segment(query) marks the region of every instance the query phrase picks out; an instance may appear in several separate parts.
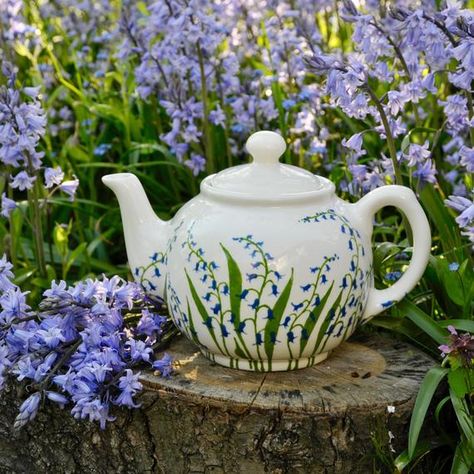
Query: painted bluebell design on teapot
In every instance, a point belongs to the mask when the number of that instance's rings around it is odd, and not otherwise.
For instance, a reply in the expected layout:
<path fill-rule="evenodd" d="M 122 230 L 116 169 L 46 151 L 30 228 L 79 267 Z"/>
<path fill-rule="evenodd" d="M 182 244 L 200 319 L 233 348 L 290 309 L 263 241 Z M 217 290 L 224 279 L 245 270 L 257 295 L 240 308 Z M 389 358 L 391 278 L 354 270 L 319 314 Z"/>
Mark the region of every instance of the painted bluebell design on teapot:
<path fill-rule="evenodd" d="M 280 371 L 308 367 L 323 361 L 331 351 L 352 334 L 356 327 L 401 299 L 414 287 L 423 274 L 430 252 L 430 229 L 425 215 L 413 192 L 403 186 L 384 186 L 369 193 L 353 205 L 336 197 L 334 183 L 299 168 L 278 162 L 286 147 L 283 137 L 273 132 L 263 131 L 250 136 L 246 148 L 253 157 L 252 163 L 233 167 L 205 178 L 201 184 L 201 193 L 180 209 L 171 221 L 165 223 L 156 217 L 136 176 L 127 172 L 105 176 L 102 181 L 115 192 L 120 203 L 128 258 L 134 277 L 148 292 L 165 298 L 172 317 L 181 332 L 198 346 L 205 356 L 219 364 L 233 368 L 256 371 Z M 371 240 L 373 216 L 381 207 L 397 206 L 406 216 L 412 228 L 414 240 L 412 261 L 402 277 L 388 289 L 376 290 L 373 283 Z"/>

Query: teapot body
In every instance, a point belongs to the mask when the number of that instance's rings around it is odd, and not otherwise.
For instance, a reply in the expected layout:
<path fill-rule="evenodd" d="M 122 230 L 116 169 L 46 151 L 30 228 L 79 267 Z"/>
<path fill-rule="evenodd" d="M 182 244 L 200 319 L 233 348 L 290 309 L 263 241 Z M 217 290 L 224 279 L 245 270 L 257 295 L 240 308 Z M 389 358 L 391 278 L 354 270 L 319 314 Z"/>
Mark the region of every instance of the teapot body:
<path fill-rule="evenodd" d="M 184 206 L 173 219 L 166 248 L 157 248 L 149 257 L 149 266 L 135 269 L 134 274 L 147 291 L 153 292 L 164 285 L 166 301 L 175 324 L 189 339 L 199 346 L 204 355 L 219 364 L 240 369 L 258 371 L 278 371 L 308 367 L 324 360 L 329 352 L 350 336 L 361 321 L 373 277 L 370 236 L 360 225 L 351 205 L 329 193 L 315 204 L 307 201 L 274 203 L 274 205 L 213 200 L 201 194 Z"/>

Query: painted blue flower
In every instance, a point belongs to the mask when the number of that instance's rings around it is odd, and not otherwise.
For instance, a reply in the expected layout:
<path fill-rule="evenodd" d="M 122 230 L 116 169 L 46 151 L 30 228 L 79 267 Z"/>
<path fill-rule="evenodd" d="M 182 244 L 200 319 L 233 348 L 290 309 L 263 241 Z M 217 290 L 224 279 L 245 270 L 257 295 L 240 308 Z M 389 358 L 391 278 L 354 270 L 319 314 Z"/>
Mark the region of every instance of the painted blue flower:
<path fill-rule="evenodd" d="M 253 309 L 257 309 L 259 305 L 259 298 L 255 298 L 255 299 L 251 305 L 248 305 Z"/>
<path fill-rule="evenodd" d="M 247 279 L 250 283 L 251 282 L 258 277 L 258 275 L 254 273 L 252 274 L 247 274 Z"/>
<path fill-rule="evenodd" d="M 295 338 L 295 336 L 293 332 L 294 331 L 289 331 L 287 334 L 287 338 L 290 343 L 294 342 Z"/>
<path fill-rule="evenodd" d="M 277 279 L 277 280 L 281 280 L 283 278 L 283 274 L 282 276 L 278 271 L 274 271 L 274 274 Z"/>
<path fill-rule="evenodd" d="M 246 327 L 246 322 L 244 321 L 245 322 L 240 322 L 238 326 L 237 331 L 239 334 L 244 333 L 245 325 Z"/>
<path fill-rule="evenodd" d="M 313 306 L 319 306 L 321 302 L 321 300 L 319 295 L 317 295 L 314 300 Z"/>
<path fill-rule="evenodd" d="M 161 277 L 161 274 L 159 268 L 155 268 L 154 271 L 154 275 L 157 277 Z"/>
<path fill-rule="evenodd" d="M 296 304 L 292 303 L 291 304 L 293 307 L 293 311 L 297 311 L 303 307 L 304 305 L 304 303 L 300 303 Z"/>
<path fill-rule="evenodd" d="M 268 308 L 267 311 L 267 319 L 272 320 L 274 318 L 274 314 L 272 309 L 270 308 Z"/>
<path fill-rule="evenodd" d="M 263 343 L 263 339 L 261 333 L 257 333 L 256 336 L 256 345 L 258 345 L 258 346 L 262 344 Z"/>
<path fill-rule="evenodd" d="M 156 263 L 158 259 L 158 253 L 156 252 L 150 257 L 152 261 Z"/>
<path fill-rule="evenodd" d="M 305 328 L 303 328 L 301 332 L 301 337 L 303 340 L 307 340 L 309 339 L 309 335 L 307 329 Z"/>
<path fill-rule="evenodd" d="M 319 267 L 316 266 L 314 267 L 310 267 L 310 271 L 313 275 L 314 274 L 319 270 Z"/>
<path fill-rule="evenodd" d="M 244 289 L 241 293 L 240 298 L 242 299 L 246 299 L 247 295 L 248 295 L 249 291 L 248 289 Z"/>
<path fill-rule="evenodd" d="M 223 324 L 220 325 L 221 328 L 222 336 L 225 338 L 229 336 L 229 333 L 225 325 Z"/>
<path fill-rule="evenodd" d="M 276 338 L 276 334 L 275 332 L 271 332 L 270 335 L 270 343 L 274 345 L 278 342 Z"/>
<path fill-rule="evenodd" d="M 342 280 L 342 282 L 340 286 L 340 288 L 344 288 L 343 289 L 347 288 L 348 284 L 347 283 L 347 278 L 345 275 Z"/>
<path fill-rule="evenodd" d="M 348 243 L 349 250 L 353 251 L 351 250 L 353 250 L 353 245 L 352 240 L 349 240 Z"/>
<path fill-rule="evenodd" d="M 279 294 L 278 288 L 276 284 L 272 284 L 271 289 L 271 295 L 276 296 Z"/>
<path fill-rule="evenodd" d="M 212 318 L 208 316 L 204 322 L 203 322 L 207 328 L 212 329 L 213 327 L 212 322 L 213 322 Z"/>
<path fill-rule="evenodd" d="M 307 285 L 300 286 L 303 291 L 303 292 L 307 292 L 311 289 L 312 285 L 310 284 L 305 284 Z"/>
<path fill-rule="evenodd" d="M 283 323 L 282 324 L 283 327 L 287 328 L 291 320 L 291 317 L 290 316 L 286 316 Z"/>
<path fill-rule="evenodd" d="M 321 277 L 321 282 L 322 284 L 326 284 L 328 280 L 327 279 L 326 275 L 324 273 Z"/>
<path fill-rule="evenodd" d="M 205 274 L 200 278 L 201 282 L 205 283 L 207 280 L 208 276 L 209 275 Z"/>
<path fill-rule="evenodd" d="M 222 291 L 221 289 L 222 294 L 227 295 L 229 294 L 229 288 L 227 284 L 224 284 Z"/>
<path fill-rule="evenodd" d="M 211 309 L 213 313 L 213 314 L 217 315 L 220 311 L 221 309 L 221 305 L 218 303 L 216 303 L 214 307 L 211 308 Z"/>
<path fill-rule="evenodd" d="M 203 298 L 204 300 L 209 302 L 212 296 L 212 295 L 209 291 L 208 294 L 207 292 L 205 296 L 203 296 Z"/>
<path fill-rule="evenodd" d="M 383 303 L 382 302 L 382 307 L 384 308 L 388 308 L 394 305 L 396 302 L 392 300 L 389 300 L 387 301 Z"/>

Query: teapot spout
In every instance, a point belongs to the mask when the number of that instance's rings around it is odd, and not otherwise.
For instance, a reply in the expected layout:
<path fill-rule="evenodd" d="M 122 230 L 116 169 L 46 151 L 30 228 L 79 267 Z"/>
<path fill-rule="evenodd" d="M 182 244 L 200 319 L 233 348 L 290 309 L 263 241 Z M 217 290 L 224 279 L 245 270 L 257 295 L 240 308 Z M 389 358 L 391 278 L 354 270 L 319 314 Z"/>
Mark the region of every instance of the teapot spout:
<path fill-rule="evenodd" d="M 150 204 L 142 185 L 137 177 L 131 173 L 119 173 L 102 176 L 102 182 L 114 192 L 119 202 L 124 231 L 126 248 L 129 264 L 135 280 L 143 285 L 147 291 L 162 298 L 164 297 L 164 284 L 165 280 L 164 269 L 166 262 L 165 254 L 168 238 L 169 226 L 168 222 L 162 221 L 157 217 Z"/>

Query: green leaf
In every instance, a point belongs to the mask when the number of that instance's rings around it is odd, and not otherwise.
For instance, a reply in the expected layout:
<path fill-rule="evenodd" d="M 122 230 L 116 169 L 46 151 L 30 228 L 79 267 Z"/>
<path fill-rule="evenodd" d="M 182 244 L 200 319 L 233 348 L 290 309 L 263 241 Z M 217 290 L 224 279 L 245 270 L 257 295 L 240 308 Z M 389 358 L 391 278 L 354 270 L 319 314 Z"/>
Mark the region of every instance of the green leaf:
<path fill-rule="evenodd" d="M 434 224 L 439 234 L 439 240 L 444 251 L 451 254 L 454 250 L 460 261 L 465 260 L 464 252 L 461 248 L 462 244 L 458 228 L 451 213 L 449 212 L 439 194 L 431 184 L 426 184 L 420 192 L 420 198 L 424 208 L 428 210 L 428 215 Z"/>
<path fill-rule="evenodd" d="M 195 328 L 194 322 L 188 298 L 186 298 L 187 303 L 187 307 L 189 324 L 189 330 L 190 328 L 189 334 L 192 339 L 196 344 L 200 344 Z"/>
<path fill-rule="evenodd" d="M 455 369 L 451 369 L 448 374 L 448 381 L 450 387 L 457 397 L 462 398 L 467 394 L 474 390 L 474 370 L 460 367 Z"/>
<path fill-rule="evenodd" d="M 408 450 L 405 450 L 397 456 L 398 457 L 394 460 L 394 464 L 397 470 L 396 472 L 401 472 L 408 467 L 410 463 L 416 459 L 420 459 L 434 449 L 447 444 L 446 441 L 442 440 L 439 438 L 428 439 L 430 440 L 421 440 L 417 445 L 413 457 L 408 456 Z"/>
<path fill-rule="evenodd" d="M 65 266 L 63 278 L 67 278 L 66 277 L 71 267 L 86 249 L 87 245 L 87 242 L 83 242 L 77 246 L 74 250 L 70 252 L 67 258 L 67 261 Z"/>
<path fill-rule="evenodd" d="M 320 302 L 319 306 L 315 307 L 310 313 L 304 325 L 304 331 L 305 329 L 308 336 L 308 338 L 300 338 L 300 357 L 303 352 L 312 333 L 315 327 L 319 317 L 324 308 L 329 297 L 332 291 L 334 284 L 334 280 L 331 285 L 324 295 Z"/>
<path fill-rule="evenodd" d="M 474 423 L 473 416 L 470 414 L 468 405 L 464 397 L 459 397 L 456 393 L 454 389 L 450 386 L 450 392 L 451 400 L 457 418 L 462 431 L 468 442 L 468 444 L 474 451 Z"/>
<path fill-rule="evenodd" d="M 474 464 L 474 453 L 472 449 L 468 446 L 467 440 L 462 440 L 457 446 L 455 452 L 451 469 L 451 474 L 469 474 Z"/>
<path fill-rule="evenodd" d="M 271 337 L 272 333 L 276 337 L 280 324 L 282 318 L 290 296 L 293 283 L 293 269 L 290 278 L 275 304 L 273 308 L 273 315 L 272 319 L 268 319 L 264 329 L 264 343 L 265 351 L 270 362 L 271 361 L 274 349 L 274 345 L 271 341 Z"/>
<path fill-rule="evenodd" d="M 235 331 L 242 347 L 238 346 L 236 340 L 236 345 L 242 353 L 239 357 L 252 358 L 246 346 L 241 333 L 239 332 L 239 328 L 241 321 L 241 305 L 242 283 L 242 275 L 238 265 L 228 250 L 221 244 L 221 247 L 225 254 L 227 262 L 229 278 L 229 294 L 232 317 Z M 244 349 L 247 355 L 243 354 Z"/>
<path fill-rule="evenodd" d="M 445 328 L 450 325 L 451 325 L 456 329 L 461 331 L 465 331 L 474 334 L 474 321 L 469 320 L 465 319 L 453 319 L 451 320 L 447 320 L 438 322 L 438 323 L 441 327 Z"/>
<path fill-rule="evenodd" d="M 188 283 L 191 293 L 194 302 L 203 322 L 206 323 L 208 316 L 207 312 L 195 288 L 193 283 L 186 270 L 185 272 Z M 217 341 L 215 334 L 214 329 L 211 324 L 211 327 L 208 327 L 209 332 L 214 342 L 221 352 L 222 352 L 221 348 Z"/>
<path fill-rule="evenodd" d="M 427 334 L 439 344 L 445 343 L 447 335 L 445 330 L 438 325 L 432 318 L 414 304 L 408 300 L 405 299 L 397 304 L 397 309 L 406 314 L 406 317 Z"/>
<path fill-rule="evenodd" d="M 315 347 L 313 354 L 320 350 L 319 346 L 320 346 L 321 341 L 325 334 L 331 322 L 331 313 L 336 311 L 340 303 L 342 296 L 343 290 L 341 290 L 338 295 L 336 299 L 328 312 L 326 318 L 321 326 L 318 331 L 318 335 Z M 322 347 L 324 348 L 325 343 Z"/>
<path fill-rule="evenodd" d="M 234 322 L 234 327 L 237 331 L 240 323 L 240 309 L 241 305 L 242 283 L 242 277 L 241 272 L 236 262 L 233 258 L 229 251 L 221 244 L 221 247 L 225 254 L 227 261 L 228 270 L 229 278 L 229 295 L 230 299 L 231 311 Z"/>
<path fill-rule="evenodd" d="M 414 455 L 419 435 L 429 406 L 435 392 L 440 382 L 448 373 L 449 369 L 438 367 L 433 367 L 426 373 L 419 390 L 415 403 L 410 424 L 408 443 L 408 450 L 409 458 L 412 459 Z"/>

